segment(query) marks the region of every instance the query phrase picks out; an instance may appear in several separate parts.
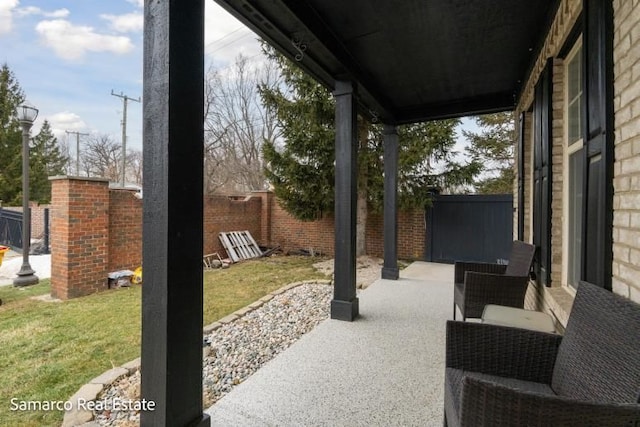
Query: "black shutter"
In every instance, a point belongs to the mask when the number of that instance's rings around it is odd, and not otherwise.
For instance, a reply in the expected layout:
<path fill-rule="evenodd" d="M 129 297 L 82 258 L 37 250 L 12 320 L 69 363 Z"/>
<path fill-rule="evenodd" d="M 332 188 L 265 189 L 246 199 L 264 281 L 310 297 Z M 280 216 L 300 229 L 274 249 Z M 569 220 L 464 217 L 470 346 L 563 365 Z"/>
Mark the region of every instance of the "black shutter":
<path fill-rule="evenodd" d="M 534 206 L 533 221 L 534 231 L 533 242 L 536 247 L 536 254 L 534 262 L 534 267 L 538 283 L 550 287 L 551 247 L 551 147 L 552 93 L 552 60 L 549 60 L 535 88 L 534 111 Z"/>
<path fill-rule="evenodd" d="M 518 148 L 518 191 L 517 195 L 518 213 L 518 224 L 517 239 L 523 241 L 524 239 L 524 210 L 525 196 L 524 194 L 525 180 L 524 139 L 525 139 L 525 113 L 521 112 L 519 119 Z"/>
<path fill-rule="evenodd" d="M 583 216 L 584 214 L 583 228 L 584 240 L 582 267 L 583 280 L 611 290 L 612 238 L 613 208 L 612 204 L 613 194 L 613 55 L 613 13 L 611 1 L 595 0 L 583 0 L 585 26 L 583 40 L 583 58 L 585 107 L 584 139 L 585 143 Z"/>

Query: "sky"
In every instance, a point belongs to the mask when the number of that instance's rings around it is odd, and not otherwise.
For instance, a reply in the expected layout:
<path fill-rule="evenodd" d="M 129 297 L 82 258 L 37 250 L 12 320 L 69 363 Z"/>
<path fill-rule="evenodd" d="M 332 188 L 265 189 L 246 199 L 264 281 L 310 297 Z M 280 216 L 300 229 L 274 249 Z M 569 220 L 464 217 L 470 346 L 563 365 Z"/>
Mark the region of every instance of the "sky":
<path fill-rule="evenodd" d="M 111 95 L 112 91 L 136 99 L 142 96 L 143 28 L 142 0 L 0 0 L 0 63 L 7 63 L 22 87 L 28 102 L 40 110 L 32 133 L 37 133 L 44 120 L 49 121 L 58 140 L 64 144 L 70 141 L 70 156 L 75 157 L 75 136 L 69 136 L 65 131 L 111 135 L 114 141 L 121 142 L 123 103 L 122 99 Z M 228 66 L 240 52 L 251 60 L 262 60 L 256 35 L 216 4 L 213 0 L 205 1 L 205 68 L 211 63 L 218 67 Z M 127 125 L 127 149 L 142 149 L 142 105 L 131 100 L 128 104 Z M 461 152 L 464 148 L 464 142 L 460 137 L 456 149 Z M 466 118 L 462 123 L 465 128 L 476 127 Z"/>
<path fill-rule="evenodd" d="M 7 63 L 24 91 L 28 102 L 40 110 L 32 132 L 37 133 L 45 118 L 49 121 L 58 140 L 65 143 L 68 137 L 65 131 L 112 135 L 115 141 L 121 142 L 123 103 L 122 99 L 111 95 L 111 91 L 136 99 L 142 96 L 143 28 L 142 0 L 0 0 L 0 64 Z M 261 56 L 257 36 L 216 4 L 211 0 L 206 3 L 205 31 L 206 63 L 221 67 L 228 66 L 239 53 L 257 59 Z M 142 150 L 142 104 L 130 101 L 127 108 L 127 148 Z M 75 155 L 75 136 L 71 136 L 71 156 Z"/>

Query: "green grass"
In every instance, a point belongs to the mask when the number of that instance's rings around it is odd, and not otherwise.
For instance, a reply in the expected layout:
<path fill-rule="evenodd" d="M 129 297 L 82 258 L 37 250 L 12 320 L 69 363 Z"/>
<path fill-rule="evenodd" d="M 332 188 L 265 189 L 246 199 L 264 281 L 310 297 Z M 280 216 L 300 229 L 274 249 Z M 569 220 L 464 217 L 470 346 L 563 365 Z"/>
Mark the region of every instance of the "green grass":
<path fill-rule="evenodd" d="M 108 291 L 59 303 L 37 301 L 28 297 L 49 292 L 49 282 L 43 280 L 39 285 L 21 290 L 9 286 L 0 288 L 0 297 L 3 301 L 0 311 L 0 426 L 46 426 L 61 425 L 63 412 L 23 412 L 11 411 L 11 399 L 43 401 L 48 400 L 65 401 L 85 383 L 109 369 L 134 359 L 140 355 L 141 301 L 141 287 L 137 286 Z M 228 269 L 205 272 L 204 285 L 204 324 L 208 324 L 258 299 L 268 293 L 286 284 L 297 281 L 324 277 L 313 269 L 312 265 L 318 259 L 298 257 L 272 257 L 238 264 Z"/>

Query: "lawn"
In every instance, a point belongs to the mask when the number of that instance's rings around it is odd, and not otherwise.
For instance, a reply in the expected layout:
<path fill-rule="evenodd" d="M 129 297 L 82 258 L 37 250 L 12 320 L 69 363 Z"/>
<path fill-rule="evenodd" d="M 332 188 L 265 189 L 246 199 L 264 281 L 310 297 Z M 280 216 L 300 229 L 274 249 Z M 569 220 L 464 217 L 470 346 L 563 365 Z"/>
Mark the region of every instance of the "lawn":
<path fill-rule="evenodd" d="M 20 412 L 11 410 L 11 399 L 41 401 L 65 401 L 85 383 L 109 369 L 134 359 L 140 355 L 141 287 L 137 286 L 108 291 L 59 303 L 37 301 L 28 297 L 49 292 L 49 280 L 43 280 L 40 284 L 23 290 L 10 287 L 0 287 L 0 297 L 3 301 L 0 311 L 0 426 L 59 426 L 63 417 L 63 412 Z M 312 264 L 319 260 L 312 258 L 279 256 L 237 264 L 228 269 L 207 271 L 204 280 L 204 324 L 208 324 L 254 301 L 286 284 L 302 280 L 326 277 L 314 270 Z"/>

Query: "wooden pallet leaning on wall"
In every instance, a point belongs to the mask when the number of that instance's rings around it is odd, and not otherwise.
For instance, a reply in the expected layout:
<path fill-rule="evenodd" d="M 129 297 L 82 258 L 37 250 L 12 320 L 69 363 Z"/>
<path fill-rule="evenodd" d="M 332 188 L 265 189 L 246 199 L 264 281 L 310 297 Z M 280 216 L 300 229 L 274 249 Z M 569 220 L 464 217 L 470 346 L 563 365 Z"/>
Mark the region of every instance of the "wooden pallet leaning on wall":
<path fill-rule="evenodd" d="M 219 239 L 233 262 L 237 262 L 243 260 L 255 258 L 262 256 L 262 252 L 248 230 L 243 231 L 221 232 L 219 235 Z"/>

